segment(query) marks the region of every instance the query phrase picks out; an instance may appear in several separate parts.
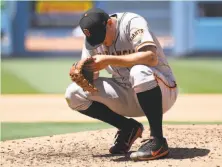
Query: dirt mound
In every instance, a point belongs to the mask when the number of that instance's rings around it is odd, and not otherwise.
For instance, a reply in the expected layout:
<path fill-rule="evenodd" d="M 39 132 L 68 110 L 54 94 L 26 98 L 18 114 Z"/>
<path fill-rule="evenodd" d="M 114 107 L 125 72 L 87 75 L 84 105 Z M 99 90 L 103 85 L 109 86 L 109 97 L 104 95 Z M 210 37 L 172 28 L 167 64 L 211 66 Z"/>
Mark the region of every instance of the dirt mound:
<path fill-rule="evenodd" d="M 137 166 L 135 167 L 144 166 L 162 166 L 166 167 L 177 166 L 192 166 L 217 167 L 222 164 L 222 125 L 177 125 L 174 126 L 164 125 L 164 133 L 167 138 L 170 149 L 170 153 L 167 158 L 158 160 L 133 162 L 129 158 L 129 154 L 123 155 L 113 156 L 109 154 L 108 149 L 112 144 L 116 129 L 111 129 L 87 132 L 82 132 L 78 133 L 34 138 L 1 142 L 1 166 L 16 166 L 14 167 L 22 166 L 44 166 L 83 167 L 103 167 L 116 166 L 120 167 Z M 142 139 L 138 139 L 134 144 L 130 151 L 136 151 L 141 144 Z M 143 139 L 148 137 L 149 131 L 147 126 L 143 135 Z"/>

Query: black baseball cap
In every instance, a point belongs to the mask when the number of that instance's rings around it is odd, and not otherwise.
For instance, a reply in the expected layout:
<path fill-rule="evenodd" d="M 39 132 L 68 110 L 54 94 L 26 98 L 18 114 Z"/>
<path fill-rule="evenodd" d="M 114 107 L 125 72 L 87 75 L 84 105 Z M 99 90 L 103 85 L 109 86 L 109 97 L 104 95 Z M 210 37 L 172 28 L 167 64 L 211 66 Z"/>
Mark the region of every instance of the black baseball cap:
<path fill-rule="evenodd" d="M 85 44 L 87 49 L 90 50 L 94 49 L 101 45 L 104 42 L 106 34 L 106 28 L 107 22 L 110 17 L 109 16 L 106 12 L 101 9 L 97 8 L 92 8 L 84 13 L 81 18 L 79 24 L 82 30 L 86 37 L 86 39 Z"/>

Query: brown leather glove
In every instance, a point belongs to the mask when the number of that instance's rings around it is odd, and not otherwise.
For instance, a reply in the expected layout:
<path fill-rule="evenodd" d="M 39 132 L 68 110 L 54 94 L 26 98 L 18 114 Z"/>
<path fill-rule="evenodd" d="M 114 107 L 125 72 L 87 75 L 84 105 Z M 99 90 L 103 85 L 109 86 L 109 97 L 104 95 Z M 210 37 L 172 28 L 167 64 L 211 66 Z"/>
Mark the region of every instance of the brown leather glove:
<path fill-rule="evenodd" d="M 86 65 L 93 62 L 94 61 L 92 57 L 90 57 L 81 60 L 74 64 L 73 65 L 70 70 L 70 72 L 69 74 L 71 78 L 71 80 L 81 87 L 84 91 L 93 92 L 97 92 L 98 90 L 94 85 L 93 80 L 94 82 L 93 78 L 94 72 L 89 70 L 85 68 Z"/>

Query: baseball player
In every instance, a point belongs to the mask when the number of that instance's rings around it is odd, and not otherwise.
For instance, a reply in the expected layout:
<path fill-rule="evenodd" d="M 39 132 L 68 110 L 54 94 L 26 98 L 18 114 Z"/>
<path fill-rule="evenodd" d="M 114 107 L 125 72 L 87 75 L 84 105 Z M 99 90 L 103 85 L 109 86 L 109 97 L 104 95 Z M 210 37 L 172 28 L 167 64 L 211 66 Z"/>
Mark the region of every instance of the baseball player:
<path fill-rule="evenodd" d="M 147 22 L 142 16 L 134 13 L 118 13 L 109 15 L 101 9 L 93 8 L 84 13 L 80 20 L 79 24 L 85 36 L 85 42 L 83 47 L 81 60 L 91 57 L 93 61 L 87 64 L 85 69 L 93 71 L 93 85 L 96 89 L 86 89 L 84 86 L 86 80 L 73 73 L 81 71 L 74 64 L 70 71 L 70 76 L 78 78 L 71 79 L 75 81 L 67 87 L 65 97 L 70 108 L 90 117 L 107 123 L 117 128 L 118 131 L 116 135 L 114 145 L 108 150 L 112 154 L 124 154 L 128 152 L 136 139 L 142 136 L 143 129 L 143 125 L 132 118 L 135 117 L 146 116 L 150 126 L 150 139 L 145 142 L 138 150 L 130 155 L 131 159 L 136 160 L 148 160 L 155 159 L 166 156 L 169 151 L 167 141 L 163 136 L 162 123 L 163 114 L 171 108 L 177 99 L 178 91 L 175 78 L 157 39 L 151 31 Z M 99 70 L 106 69 L 112 76 L 111 78 L 99 77 Z M 81 86 L 81 82 L 85 82 Z"/>

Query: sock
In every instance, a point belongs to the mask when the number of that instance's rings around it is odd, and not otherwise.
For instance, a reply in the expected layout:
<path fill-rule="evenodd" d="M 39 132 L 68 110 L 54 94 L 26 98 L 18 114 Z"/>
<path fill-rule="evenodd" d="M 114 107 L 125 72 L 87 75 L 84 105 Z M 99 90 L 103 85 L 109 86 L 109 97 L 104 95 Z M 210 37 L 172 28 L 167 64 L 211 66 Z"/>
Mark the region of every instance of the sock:
<path fill-rule="evenodd" d="M 143 92 L 137 94 L 138 100 L 149 122 L 150 128 L 151 133 L 150 134 L 151 136 L 161 138 L 163 137 L 162 126 L 162 121 L 163 117 L 162 112 L 162 95 L 161 90 L 159 86 L 158 86 L 154 88 L 154 89 Z"/>
<path fill-rule="evenodd" d="M 131 129 L 136 126 L 135 125 L 137 122 L 135 120 L 131 119 L 129 119 L 125 117 L 114 112 L 105 105 L 101 103 L 94 101 L 90 107 L 86 110 L 82 111 L 78 111 L 81 113 L 88 116 L 99 120 L 107 123 L 119 129 L 120 130 L 124 129 L 125 130 Z"/>

